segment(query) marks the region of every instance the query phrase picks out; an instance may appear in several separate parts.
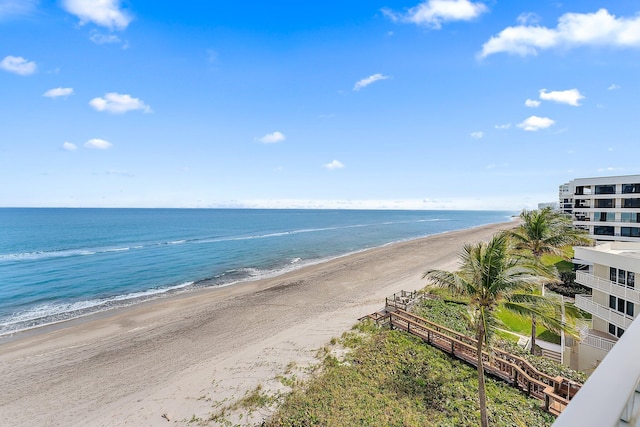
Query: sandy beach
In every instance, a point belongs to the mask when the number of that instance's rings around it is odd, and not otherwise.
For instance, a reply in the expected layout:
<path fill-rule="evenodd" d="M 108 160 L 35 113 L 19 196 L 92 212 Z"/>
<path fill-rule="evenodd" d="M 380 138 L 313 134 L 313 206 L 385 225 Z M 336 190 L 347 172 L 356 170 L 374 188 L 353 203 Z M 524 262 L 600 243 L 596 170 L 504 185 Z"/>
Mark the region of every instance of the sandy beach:
<path fill-rule="evenodd" d="M 286 389 L 277 378 L 294 367 L 302 374 L 306 367 L 318 362 L 316 353 L 334 337 L 338 337 L 361 317 L 382 308 L 385 297 L 401 290 L 416 290 L 425 286 L 421 273 L 431 268 L 454 269 L 463 243 L 488 239 L 496 231 L 513 226 L 513 223 L 503 223 L 438 235 L 361 252 L 271 278 L 220 288 L 188 293 L 66 323 L 51 328 L 20 335 L 0 345 L 0 426 L 149 426 L 194 425 L 192 419 L 206 420 L 221 408 L 232 403 L 257 387 L 272 392 Z M 251 425 L 269 413 L 257 411 L 252 417 L 232 421 Z"/>

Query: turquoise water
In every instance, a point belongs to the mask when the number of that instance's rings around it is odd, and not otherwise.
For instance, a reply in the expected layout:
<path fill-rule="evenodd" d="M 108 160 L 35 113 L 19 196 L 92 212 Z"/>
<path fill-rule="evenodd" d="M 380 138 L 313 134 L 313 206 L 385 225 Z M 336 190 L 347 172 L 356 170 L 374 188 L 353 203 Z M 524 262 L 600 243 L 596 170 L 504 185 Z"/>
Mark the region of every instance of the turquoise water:
<path fill-rule="evenodd" d="M 494 211 L 390 211 L 300 210 L 172 209 L 38 209 L 4 208 L 0 210 L 0 335 L 30 328 L 196 288 L 227 285 L 238 282 L 277 274 L 334 257 L 394 242 L 491 223 L 507 221 L 514 212 Z"/>

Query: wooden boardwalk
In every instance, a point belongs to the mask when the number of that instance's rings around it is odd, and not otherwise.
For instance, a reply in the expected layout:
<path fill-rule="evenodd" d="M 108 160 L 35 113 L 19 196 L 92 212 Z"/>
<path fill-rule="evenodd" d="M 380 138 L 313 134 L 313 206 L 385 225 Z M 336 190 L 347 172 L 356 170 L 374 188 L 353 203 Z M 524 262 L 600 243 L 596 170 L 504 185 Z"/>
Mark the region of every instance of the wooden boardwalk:
<path fill-rule="evenodd" d="M 552 377 L 537 370 L 526 360 L 501 350 L 494 350 L 491 359 L 488 353 L 483 352 L 483 366 L 486 373 L 503 380 L 529 395 L 542 401 L 544 410 L 555 415 L 559 415 L 582 385 L 562 377 Z M 429 344 L 475 367 L 477 363 L 476 339 L 457 332 L 410 313 L 401 308 L 388 306 L 389 311 L 382 313 L 375 313 L 366 317 L 380 324 L 388 324 L 390 327 L 408 332 L 420 338 Z"/>

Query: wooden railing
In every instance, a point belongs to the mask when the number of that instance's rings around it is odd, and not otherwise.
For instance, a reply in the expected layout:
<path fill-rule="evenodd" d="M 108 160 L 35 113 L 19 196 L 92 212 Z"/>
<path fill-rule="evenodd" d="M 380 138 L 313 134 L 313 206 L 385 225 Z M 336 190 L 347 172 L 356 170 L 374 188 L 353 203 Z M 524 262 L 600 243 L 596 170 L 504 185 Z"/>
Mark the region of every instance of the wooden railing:
<path fill-rule="evenodd" d="M 482 352 L 482 362 L 485 372 L 505 381 L 529 395 L 544 402 L 544 409 L 552 414 L 559 415 L 582 385 L 561 377 L 552 377 L 537 370 L 526 360 L 501 350 L 494 350 L 491 356 L 486 352 Z M 415 315 L 398 308 L 394 309 L 383 314 L 377 313 L 368 317 L 380 324 L 387 324 L 391 327 L 408 332 L 422 339 L 429 344 L 473 366 L 477 366 L 477 340 Z"/>
<path fill-rule="evenodd" d="M 394 293 L 393 296 L 385 298 L 385 307 L 398 308 L 406 311 L 409 307 L 419 300 L 421 296 L 417 291 L 407 291 L 403 290 L 398 293 Z"/>

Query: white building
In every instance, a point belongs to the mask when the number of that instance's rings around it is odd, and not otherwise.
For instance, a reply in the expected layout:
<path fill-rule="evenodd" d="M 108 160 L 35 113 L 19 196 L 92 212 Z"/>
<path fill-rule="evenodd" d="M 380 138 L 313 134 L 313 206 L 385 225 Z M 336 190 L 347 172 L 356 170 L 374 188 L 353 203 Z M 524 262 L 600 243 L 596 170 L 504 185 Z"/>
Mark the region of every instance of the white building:
<path fill-rule="evenodd" d="M 554 423 L 553 427 L 595 426 L 602 427 L 616 427 L 629 426 L 640 427 L 640 363 L 638 363 L 638 354 L 640 354 L 640 322 L 634 322 L 615 346 L 570 402 Z"/>
<path fill-rule="evenodd" d="M 640 175 L 628 175 L 624 176 L 585 178 L 575 179 L 559 187 L 559 209 L 563 212 L 572 215 L 575 227 L 587 230 L 592 238 L 602 241 L 640 241 Z"/>
<path fill-rule="evenodd" d="M 580 270 L 576 272 L 576 282 L 593 290 L 591 295 L 576 295 L 575 303 L 577 307 L 591 314 L 592 318 L 591 328 L 582 330 L 582 340 L 578 342 L 569 342 L 569 346 L 565 348 L 565 359 L 573 369 L 589 372 L 599 364 L 607 353 L 630 325 L 640 310 L 640 248 L 640 242 L 609 242 L 599 244 L 594 247 L 574 247 L 576 262 L 588 266 L 588 270 Z M 636 288 L 635 275 L 639 275 L 639 282 Z"/>
<path fill-rule="evenodd" d="M 541 202 L 543 203 L 538 203 L 538 210 L 541 210 L 547 208 L 551 208 L 552 210 L 556 210 L 559 208 L 558 203 L 559 202 Z"/>

